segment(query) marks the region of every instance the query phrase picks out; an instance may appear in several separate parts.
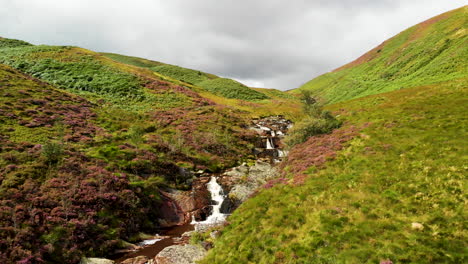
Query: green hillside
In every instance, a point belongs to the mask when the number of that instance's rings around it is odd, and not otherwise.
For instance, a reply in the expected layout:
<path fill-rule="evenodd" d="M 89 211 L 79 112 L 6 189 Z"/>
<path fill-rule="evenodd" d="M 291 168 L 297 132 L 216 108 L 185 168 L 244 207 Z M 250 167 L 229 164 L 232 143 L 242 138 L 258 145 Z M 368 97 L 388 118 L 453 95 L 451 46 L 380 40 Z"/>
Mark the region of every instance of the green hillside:
<path fill-rule="evenodd" d="M 292 93 L 305 89 L 313 91 L 317 95 L 323 97 L 330 103 L 348 100 L 354 98 L 411 87 L 443 82 L 449 80 L 466 77 L 468 73 L 468 64 L 467 33 L 468 22 L 466 18 L 468 14 L 467 6 L 445 13 L 414 26 L 393 37 L 349 64 L 311 80 Z"/>
<path fill-rule="evenodd" d="M 21 40 L 12 39 L 4 38 L 0 37 L 0 49 L 3 48 L 7 48 L 25 46 L 30 46 L 33 45 L 29 43 Z"/>
<path fill-rule="evenodd" d="M 214 247 L 201 263 L 331 263 L 464 263 L 468 261 L 466 218 L 466 184 L 468 148 L 466 144 L 467 128 L 466 106 L 468 101 L 466 14 L 467 6 L 434 18 L 409 29 L 389 40 L 352 63 L 317 78 L 291 93 L 295 96 L 303 90 L 309 90 L 333 103 L 326 107 L 343 122 L 342 126 L 328 134 L 310 137 L 307 141 L 291 148 L 287 160 L 280 164 L 281 177 L 265 184 L 254 197 L 242 204 L 228 219 L 229 224 L 221 229 L 219 237 L 214 240 Z"/>
<path fill-rule="evenodd" d="M 378 263 L 388 259 L 396 263 L 463 263 L 468 260 L 466 218 L 466 193 L 467 157 L 468 151 L 465 140 L 468 136 L 467 130 L 466 107 L 468 100 L 467 79 L 458 81 L 418 87 L 377 95 L 333 105 L 329 109 L 337 112 L 347 124 L 329 135 L 314 137 L 292 149 L 287 162 L 283 165 L 285 178 L 273 187 L 267 185 L 253 198 L 244 203 L 229 218 L 229 225 L 223 229 L 220 237 L 215 240 L 214 248 L 202 263 Z"/>
<path fill-rule="evenodd" d="M 181 84 L 189 86 L 195 86 L 201 88 L 214 94 L 226 98 L 253 101 L 257 100 L 268 99 L 269 97 L 264 94 L 231 79 L 221 78 L 215 75 L 174 65 L 166 64 L 135 57 L 126 56 L 117 54 L 107 53 L 100 53 L 105 56 L 119 62 L 149 69 L 165 77 L 182 82 Z M 279 91 L 275 94 L 283 98 L 288 98 L 284 92 Z"/>
<path fill-rule="evenodd" d="M 142 58 L 130 56 L 120 55 L 122 54 L 108 53 L 99 53 L 104 56 L 116 61 L 127 64 L 137 66 L 137 67 L 148 68 L 162 65 L 166 65 L 164 63 L 150 60 Z"/>
<path fill-rule="evenodd" d="M 215 94 L 228 98 L 238 99 L 250 101 L 260 100 L 264 99 L 268 99 L 269 97 L 263 93 L 259 92 L 231 79 L 223 78 L 216 78 L 218 79 L 207 80 L 197 84 L 201 87 Z"/>

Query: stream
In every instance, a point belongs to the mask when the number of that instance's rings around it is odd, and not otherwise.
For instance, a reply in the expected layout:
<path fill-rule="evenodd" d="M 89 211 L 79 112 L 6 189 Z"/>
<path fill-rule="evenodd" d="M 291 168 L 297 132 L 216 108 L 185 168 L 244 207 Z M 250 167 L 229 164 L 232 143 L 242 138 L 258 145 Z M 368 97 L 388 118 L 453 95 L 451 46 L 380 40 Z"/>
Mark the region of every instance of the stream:
<path fill-rule="evenodd" d="M 150 261 L 141 263 L 158 263 L 153 261 L 158 254 L 166 248 L 176 245 L 184 245 L 189 243 L 190 235 L 190 231 L 197 231 L 202 232 L 211 227 L 224 223 L 229 214 L 241 203 L 247 199 L 250 194 L 257 188 L 276 175 L 273 164 L 280 162 L 282 158 L 286 156 L 287 152 L 281 149 L 282 144 L 281 140 L 292 125 L 291 121 L 285 119 L 281 116 L 273 116 L 260 119 L 254 119 L 250 128 L 258 133 L 258 139 L 252 151 L 258 159 L 254 166 L 248 166 L 244 164 L 226 171 L 218 175 L 206 175 L 198 179 L 204 190 L 209 192 L 211 202 L 209 202 L 209 209 L 203 208 L 195 208 L 203 211 L 202 217 L 194 211 L 183 212 L 186 218 L 188 214 L 191 219 L 185 220 L 183 224 L 170 227 L 161 230 L 154 238 L 142 241 L 138 245 L 137 250 L 127 253 L 122 253 L 113 256 L 114 263 L 138 263 L 132 261 L 137 257 L 144 256 Z M 240 200 L 232 201 L 227 194 L 231 192 Z M 190 195 L 191 199 L 196 199 L 193 194 L 197 191 L 194 186 Z M 185 206 L 174 202 L 175 206 L 180 210 Z M 245 183 L 245 178 L 247 174 L 247 179 L 247 183 Z"/>

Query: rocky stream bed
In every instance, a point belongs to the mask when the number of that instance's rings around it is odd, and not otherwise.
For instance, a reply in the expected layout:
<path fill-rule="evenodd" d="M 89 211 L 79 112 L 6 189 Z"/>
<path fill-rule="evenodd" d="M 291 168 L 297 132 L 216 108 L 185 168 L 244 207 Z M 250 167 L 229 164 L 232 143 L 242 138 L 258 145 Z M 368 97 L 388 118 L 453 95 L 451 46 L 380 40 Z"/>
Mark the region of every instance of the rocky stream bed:
<path fill-rule="evenodd" d="M 281 116 L 271 116 L 265 118 L 252 120 L 252 124 L 249 128 L 257 132 L 258 136 L 253 151 L 257 159 L 254 164 L 245 164 L 229 169 L 222 173 L 214 174 L 202 172 L 190 172 L 193 176 L 192 187 L 191 191 L 184 191 L 172 189 L 168 189 L 161 191 L 163 202 L 160 209 L 163 213 L 162 218 L 158 220 L 162 230 L 158 234 L 126 249 L 116 252 L 111 259 L 87 258 L 82 260 L 81 264 L 108 264 L 112 263 L 133 264 L 190 264 L 203 258 L 212 245 L 207 243 L 196 245 L 189 244 L 190 236 L 195 232 L 203 232 L 215 226 L 223 224 L 228 216 L 258 188 L 279 175 L 274 165 L 279 162 L 288 154 L 283 149 L 282 140 L 293 123 Z M 211 236 L 215 237 L 216 233 L 212 231 Z"/>

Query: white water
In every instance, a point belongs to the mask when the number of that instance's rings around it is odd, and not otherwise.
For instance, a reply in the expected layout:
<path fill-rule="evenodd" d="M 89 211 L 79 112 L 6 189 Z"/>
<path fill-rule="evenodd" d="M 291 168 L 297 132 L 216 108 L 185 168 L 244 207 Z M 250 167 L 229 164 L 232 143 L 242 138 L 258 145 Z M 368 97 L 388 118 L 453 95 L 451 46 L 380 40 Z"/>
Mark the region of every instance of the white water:
<path fill-rule="evenodd" d="M 282 150 L 278 149 L 278 157 L 281 158 L 286 157 L 287 156 L 287 152 Z"/>
<path fill-rule="evenodd" d="M 217 178 L 212 176 L 210 180 L 207 185 L 207 188 L 211 195 L 211 199 L 216 202 L 213 206 L 212 214 L 204 221 L 197 222 L 194 218 L 191 223 L 191 224 L 198 225 L 212 225 L 224 222 L 226 218 L 226 214 L 222 214 L 220 211 L 221 206 L 225 198 L 223 192 L 222 187 L 217 183 L 216 179 Z"/>
<path fill-rule="evenodd" d="M 161 240 L 163 239 L 149 239 L 147 240 L 143 240 L 142 242 L 138 243 L 138 246 L 143 246 L 152 245 Z"/>
<path fill-rule="evenodd" d="M 274 149 L 273 145 L 271 141 L 272 140 L 271 138 L 267 138 L 266 141 L 266 149 Z"/>

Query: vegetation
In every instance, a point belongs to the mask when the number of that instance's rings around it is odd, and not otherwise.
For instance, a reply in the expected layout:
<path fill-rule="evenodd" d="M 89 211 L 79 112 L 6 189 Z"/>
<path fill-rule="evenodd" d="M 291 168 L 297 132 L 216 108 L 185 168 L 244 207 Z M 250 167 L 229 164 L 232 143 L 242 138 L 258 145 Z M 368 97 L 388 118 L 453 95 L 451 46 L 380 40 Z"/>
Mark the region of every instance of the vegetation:
<path fill-rule="evenodd" d="M 466 6 L 427 21 L 399 34 L 354 62 L 311 81 L 300 89 L 286 93 L 271 89 L 250 88 L 235 81 L 210 74 L 140 58 L 107 53 L 100 54 L 76 47 L 56 46 L 34 46 L 23 41 L 0 38 L 0 263 L 76 263 L 84 256 L 102 256 L 141 237 L 143 233 L 156 233 L 161 227 L 157 219 L 162 219 L 164 203 L 161 194 L 163 188 L 189 189 L 193 177 L 184 170 L 218 172 L 254 158 L 251 153 L 258 135 L 247 128 L 252 117 L 280 114 L 297 121 L 287 140 L 291 147 L 288 158 L 279 165 L 280 176 L 264 185 L 257 193 L 232 214 L 216 239 L 210 238 L 210 232 L 194 235 L 192 242 L 206 240 L 215 246 L 202 263 L 462 263 L 468 259 L 466 221 L 466 109 L 467 99 Z M 325 106 L 322 97 L 330 104 Z"/>
<path fill-rule="evenodd" d="M 330 133 L 334 129 L 338 128 L 342 123 L 334 117 L 329 111 L 323 110 L 323 106 L 317 99 L 313 97 L 311 91 L 302 91 L 302 100 L 303 110 L 306 116 L 290 130 L 288 136 L 284 142 L 290 147 L 304 142 L 311 137 L 316 136 L 322 134 Z"/>
<path fill-rule="evenodd" d="M 151 70 L 159 73 L 173 78 L 190 84 L 198 84 L 204 81 L 219 78 L 219 77 L 202 72 L 173 65 L 164 65 L 160 66 L 152 67 Z"/>
<path fill-rule="evenodd" d="M 466 6 L 433 18 L 410 28 L 383 43 L 354 61 L 332 72 L 325 74 L 306 83 L 297 90 L 291 92 L 296 93 L 301 90 L 311 90 L 317 95 L 324 98 L 330 103 L 338 102 L 360 97 L 406 88 L 442 82 L 458 78 L 463 78 L 468 75 L 466 42 L 468 37 L 466 30 L 468 23 L 466 19 L 468 8 Z"/>
<path fill-rule="evenodd" d="M 268 99 L 269 97 L 262 93 L 256 91 L 240 83 L 230 79 L 222 78 L 216 78 L 218 79 L 208 80 L 197 84 L 198 85 L 215 94 L 228 98 L 232 98 L 250 101 L 260 100 L 264 99 Z"/>
<path fill-rule="evenodd" d="M 242 205 L 229 219 L 230 225 L 224 229 L 220 238 L 215 241 L 215 246 L 203 263 L 378 263 L 388 259 L 395 263 L 464 263 L 468 255 L 464 222 L 466 218 L 464 187 L 465 162 L 462 157 L 468 152 L 463 141 L 467 135 L 466 130 L 465 109 L 467 95 L 466 80 L 392 92 L 334 105 L 328 109 L 339 112 L 346 125 L 330 135 L 315 137 L 293 149 L 284 167 L 290 180 L 269 189 L 262 190 L 259 194 Z M 344 146 L 343 142 L 350 139 L 349 135 L 357 136 Z M 336 153 L 339 144 L 342 150 Z"/>
<path fill-rule="evenodd" d="M 4 38 L 0 37 L 0 49 L 3 48 L 7 48 L 23 46 L 30 46 L 33 45 L 29 43 L 21 40 L 12 39 Z"/>
<path fill-rule="evenodd" d="M 16 67 L 33 72 L 40 79 L 69 85 L 61 80 L 82 80 L 90 76 L 105 77 L 107 73 L 100 73 L 93 67 L 108 67 L 110 74 L 129 76 L 138 83 L 137 89 L 154 96 L 145 98 L 139 105 L 150 104 L 151 108 L 144 105 L 143 111 L 133 111 L 133 107 L 103 103 L 102 99 L 111 100 L 129 98 L 121 86 L 103 95 L 100 90 L 81 91 L 69 86 L 62 87 L 68 91 L 85 96 L 96 103 L 57 88 L 0 63 L 0 182 L 0 262 L 7 263 L 19 261 L 23 263 L 51 262 L 76 263 L 83 256 L 102 256 L 128 241 L 140 232 L 155 233 L 158 227 L 158 221 L 147 221 L 161 217 L 159 189 L 168 186 L 175 188 L 187 188 L 187 182 L 191 180 L 190 175 L 180 175 L 180 163 L 190 168 L 217 171 L 236 164 L 240 160 L 250 155 L 250 142 L 253 135 L 241 129 L 245 121 L 239 113 L 213 103 L 190 90 L 149 78 L 153 73 L 116 64 L 77 48 L 40 46 L 2 49 L 2 58 Z M 190 98 L 185 106 L 153 108 L 152 98 L 161 99 L 164 106 L 170 103 L 172 96 Z M 47 74 L 55 75 L 57 79 L 49 78 Z M 82 69 L 72 63 L 75 59 Z M 21 68 L 20 62 L 28 64 Z"/>
<path fill-rule="evenodd" d="M 290 150 L 287 160 L 280 165 L 281 177 L 263 186 L 254 197 L 244 203 L 228 218 L 229 222 L 202 263 L 464 263 L 468 259 L 466 221 L 466 158 L 467 148 L 464 140 L 467 136 L 466 107 L 468 95 L 466 73 L 467 54 L 464 48 L 467 6 L 420 24 L 396 36 L 354 62 L 311 81 L 291 94 L 304 93 L 305 110 L 309 116 L 320 117 L 324 112 L 312 94 L 322 96 L 329 102 L 341 102 L 325 107 L 342 122 L 342 126 L 330 132 L 324 123 L 312 123 L 307 130 L 308 123 L 296 125 L 291 137 L 296 145 Z M 321 134 L 323 126 L 328 133 Z"/>
<path fill-rule="evenodd" d="M 141 58 L 112 53 L 100 53 L 104 56 L 116 61 L 127 64 L 139 67 L 145 68 L 149 68 L 166 64 L 159 62 L 145 59 Z"/>

